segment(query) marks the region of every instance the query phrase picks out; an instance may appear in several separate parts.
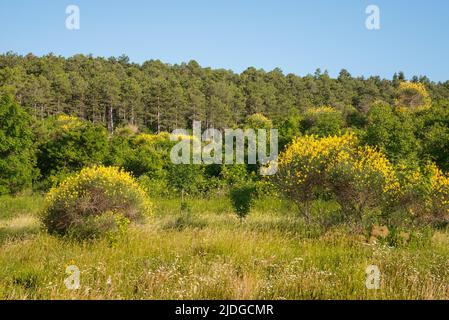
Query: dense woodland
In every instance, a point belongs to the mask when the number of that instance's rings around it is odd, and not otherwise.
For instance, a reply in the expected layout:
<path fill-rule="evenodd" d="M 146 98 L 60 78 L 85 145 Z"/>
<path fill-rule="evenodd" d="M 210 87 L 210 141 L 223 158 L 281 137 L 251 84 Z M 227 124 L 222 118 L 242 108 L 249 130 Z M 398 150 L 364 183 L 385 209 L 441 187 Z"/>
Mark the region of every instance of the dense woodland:
<path fill-rule="evenodd" d="M 343 69 L 336 80 L 318 69 L 313 75 L 299 76 L 292 74 L 285 75 L 279 68 L 268 72 L 251 67 L 239 74 L 223 69 L 202 68 L 196 61 L 173 65 L 165 64 L 158 60 L 151 60 L 140 64 L 132 63 L 126 56 L 107 58 L 79 55 L 67 58 L 51 54 L 41 57 L 30 54 L 23 56 L 12 53 L 0 55 L 0 91 L 12 94 L 20 105 L 38 119 L 61 113 L 74 115 L 92 122 L 108 124 L 110 132 L 116 127 L 128 123 L 153 132 L 170 131 L 176 128 L 188 128 L 193 120 L 202 121 L 204 126 L 222 128 L 241 124 L 247 116 L 257 113 L 263 114 L 277 125 L 292 115 L 303 112 L 311 107 L 330 106 L 342 112 L 352 125 L 360 126 L 360 116 L 365 115 L 373 103 L 378 102 L 393 106 L 398 84 L 406 79 L 402 72 L 393 75 L 392 79 L 353 77 Z M 424 83 L 433 101 L 437 102 L 449 98 L 449 82 L 436 83 L 423 76 L 414 76 L 410 81 Z"/>

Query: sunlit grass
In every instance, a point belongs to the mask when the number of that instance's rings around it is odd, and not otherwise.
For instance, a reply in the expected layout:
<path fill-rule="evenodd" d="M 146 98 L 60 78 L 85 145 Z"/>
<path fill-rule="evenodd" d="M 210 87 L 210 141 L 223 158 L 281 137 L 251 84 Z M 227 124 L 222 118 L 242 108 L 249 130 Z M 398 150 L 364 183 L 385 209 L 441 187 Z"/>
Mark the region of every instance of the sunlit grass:
<path fill-rule="evenodd" d="M 12 199 L 0 221 L 0 295 L 4 299 L 275 299 L 449 299 L 449 235 L 443 231 L 435 232 L 430 241 L 417 241 L 391 248 L 385 244 L 370 244 L 346 227 L 336 227 L 326 230 L 306 225 L 298 218 L 290 205 L 277 200 L 260 200 L 245 222 L 241 223 L 233 214 L 227 199 L 189 200 L 189 213 L 181 212 L 179 200 L 155 200 L 155 216 L 144 225 L 132 227 L 124 239 L 113 245 L 106 239 L 81 243 L 51 236 L 41 230 L 36 216 L 42 201 L 25 198 L 26 206 L 18 199 Z M 365 286 L 365 270 L 368 265 L 377 265 L 382 273 L 381 289 L 368 291 Z M 66 265 L 77 265 L 81 272 L 81 289 L 68 291 L 64 283 Z M 14 202 L 18 208 L 15 215 Z"/>

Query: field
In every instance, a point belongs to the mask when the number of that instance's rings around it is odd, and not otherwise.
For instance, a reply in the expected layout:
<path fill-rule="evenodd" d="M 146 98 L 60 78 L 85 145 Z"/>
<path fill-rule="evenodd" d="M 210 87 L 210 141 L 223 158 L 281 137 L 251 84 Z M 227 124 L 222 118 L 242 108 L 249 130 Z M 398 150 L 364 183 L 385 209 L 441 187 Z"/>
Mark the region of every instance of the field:
<path fill-rule="evenodd" d="M 335 227 L 327 229 L 304 224 L 295 214 L 293 207 L 284 201 L 273 199 L 258 200 L 254 209 L 243 223 L 234 216 L 228 199 L 222 198 L 207 200 L 189 200 L 190 209 L 182 213 L 178 199 L 153 200 L 155 214 L 146 224 L 132 227 L 118 242 L 107 238 L 95 241 L 77 242 L 49 235 L 41 228 L 38 216 L 43 204 L 42 196 L 29 196 L 15 197 L 4 196 L 0 198 L 0 299 L 449 299 L 449 234 L 447 230 L 432 231 L 417 230 L 407 243 L 392 245 L 384 241 L 370 242 L 362 235 L 352 233 L 349 227 Z M 68 265 L 76 265 L 81 272 L 79 290 L 68 290 L 64 284 Z M 380 289 L 366 289 L 366 268 L 370 265 L 377 265 L 381 273 Z"/>

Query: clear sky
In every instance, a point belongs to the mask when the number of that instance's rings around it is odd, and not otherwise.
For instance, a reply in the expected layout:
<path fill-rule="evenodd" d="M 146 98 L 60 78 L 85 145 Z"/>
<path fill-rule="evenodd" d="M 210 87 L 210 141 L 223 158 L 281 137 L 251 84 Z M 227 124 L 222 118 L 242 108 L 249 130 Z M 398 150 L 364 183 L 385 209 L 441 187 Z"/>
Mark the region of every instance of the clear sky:
<path fill-rule="evenodd" d="M 81 53 L 107 57 L 127 54 L 134 63 L 156 58 L 174 64 L 194 59 L 204 66 L 229 69 L 240 72 L 250 66 L 267 70 L 279 67 L 286 73 L 302 75 L 314 72 L 316 68 L 327 69 L 332 76 L 336 76 L 341 69 L 345 68 L 355 76 L 379 75 L 390 79 L 394 72 L 403 70 L 408 78 L 414 75 L 426 75 L 434 81 L 449 81 L 449 0 L 308 0 L 126 0 L 0 0 L 0 52 L 14 51 L 21 54 L 32 53 L 42 55 L 50 52 L 66 56 Z M 66 15 L 65 10 L 70 3 L 80 7 L 80 30 L 71 31 L 65 28 Z M 368 30 L 365 26 L 366 15 L 365 10 L 370 3 L 380 7 L 380 30 Z"/>

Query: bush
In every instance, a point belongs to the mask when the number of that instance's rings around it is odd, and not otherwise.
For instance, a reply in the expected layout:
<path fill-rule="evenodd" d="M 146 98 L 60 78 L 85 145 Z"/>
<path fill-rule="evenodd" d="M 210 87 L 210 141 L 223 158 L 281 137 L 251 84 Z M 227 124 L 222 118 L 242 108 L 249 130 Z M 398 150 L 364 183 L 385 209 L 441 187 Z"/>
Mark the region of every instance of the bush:
<path fill-rule="evenodd" d="M 314 136 L 307 136 L 298 138 L 279 156 L 279 169 L 273 180 L 280 192 L 297 204 L 306 219 L 311 220 L 311 202 L 317 199 L 335 198 L 347 216 L 361 222 L 363 214 L 375 208 L 382 208 L 392 200 L 399 189 L 399 185 L 393 167 L 385 156 L 374 148 L 367 146 L 363 147 L 357 146 L 357 139 L 351 133 L 338 137 L 318 138 Z"/>
<path fill-rule="evenodd" d="M 176 193 L 180 193 L 183 191 L 187 192 L 187 194 L 193 195 L 198 194 L 205 190 L 210 182 L 210 179 L 209 181 L 205 179 L 204 170 L 204 165 L 177 164 L 179 165 L 171 165 L 168 169 L 167 176 L 167 180 L 168 184 L 172 190 Z"/>
<path fill-rule="evenodd" d="M 272 124 L 271 120 L 266 117 L 262 114 L 261 113 L 257 113 L 249 116 L 245 119 L 244 126 L 246 128 L 257 130 L 258 129 L 267 129 L 267 130 L 272 128 Z"/>
<path fill-rule="evenodd" d="M 344 121 L 343 116 L 341 112 L 331 107 L 321 107 L 317 108 L 311 108 L 306 111 L 302 125 L 305 130 L 307 134 L 312 134 L 317 135 L 322 137 L 325 136 L 337 135 L 341 133 L 341 128 L 343 127 Z"/>
<path fill-rule="evenodd" d="M 332 160 L 335 159 L 342 150 L 349 149 L 353 150 L 357 142 L 354 136 L 348 134 L 340 137 L 334 137 L 318 138 L 315 136 L 305 136 L 296 138 L 293 142 L 284 152 L 280 154 L 278 161 L 278 172 L 273 178 L 273 183 L 281 193 L 294 202 L 301 210 L 302 214 L 306 219 L 310 219 L 310 207 L 313 200 L 317 199 L 319 195 L 329 191 L 327 183 L 327 168 Z"/>
<path fill-rule="evenodd" d="M 47 119 L 47 135 L 46 139 L 39 148 L 38 159 L 38 166 L 44 178 L 53 185 L 61 181 L 72 173 L 81 170 L 84 166 L 98 165 L 102 164 L 108 149 L 108 135 L 106 129 L 99 125 L 95 125 L 75 117 L 60 115 L 55 118 Z"/>
<path fill-rule="evenodd" d="M 353 217 L 359 222 L 361 222 L 364 214 L 371 210 L 378 208 L 387 207 L 398 193 L 400 187 L 393 167 L 384 154 L 373 148 L 365 145 L 354 150 L 345 150 L 341 151 L 327 169 L 328 181 L 331 190 L 342 208 L 344 213 Z"/>
<path fill-rule="evenodd" d="M 146 134 L 131 135 L 128 131 L 120 130 L 119 134 L 114 135 L 111 141 L 110 151 L 105 162 L 109 165 L 122 167 L 137 177 L 147 175 L 153 178 L 162 178 L 165 174 L 164 170 L 169 160 L 169 153 L 170 149 L 173 144 L 170 142 L 168 134 L 162 133 L 158 135 Z"/>
<path fill-rule="evenodd" d="M 138 178 L 138 181 L 141 186 L 146 190 L 148 194 L 151 198 L 156 197 L 169 197 L 170 195 L 170 190 L 168 185 L 166 179 L 154 178 L 147 175 L 143 175 Z"/>
<path fill-rule="evenodd" d="M 244 183 L 246 184 L 234 185 L 230 191 L 230 196 L 231 202 L 236 213 L 242 221 L 247 215 L 248 215 L 254 202 L 254 195 L 256 192 L 256 186 L 252 183 Z"/>
<path fill-rule="evenodd" d="M 429 173 L 430 183 L 430 193 L 426 200 L 426 205 L 429 214 L 428 217 L 430 223 L 440 226 L 446 226 L 449 222 L 449 174 L 442 172 L 435 164 L 429 164 L 426 169 Z"/>
<path fill-rule="evenodd" d="M 416 112 L 424 110 L 431 108 L 432 102 L 429 93 L 428 93 L 424 84 L 416 82 L 401 82 L 397 94 L 396 105 L 403 110 L 407 110 L 409 111 Z"/>
<path fill-rule="evenodd" d="M 63 181 L 59 186 L 51 189 L 46 198 L 46 205 L 43 217 L 44 224 L 50 233 L 63 235 L 70 234 L 82 238 L 95 237 L 105 233 L 120 229 L 128 220 L 134 222 L 142 222 L 151 209 L 150 203 L 145 192 L 129 174 L 115 167 L 100 167 L 85 168 L 78 174 L 72 176 Z"/>
<path fill-rule="evenodd" d="M 420 150 L 420 145 L 418 140 L 415 135 L 415 130 L 417 130 L 417 126 L 411 114 L 398 112 L 388 105 L 376 104 L 370 110 L 367 116 L 367 125 L 366 130 L 363 136 L 363 142 L 372 146 L 376 146 L 389 157 L 390 161 L 397 162 L 402 159 L 415 159 L 417 154 Z"/>

